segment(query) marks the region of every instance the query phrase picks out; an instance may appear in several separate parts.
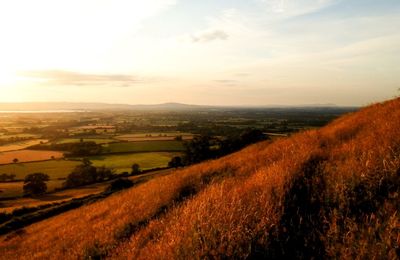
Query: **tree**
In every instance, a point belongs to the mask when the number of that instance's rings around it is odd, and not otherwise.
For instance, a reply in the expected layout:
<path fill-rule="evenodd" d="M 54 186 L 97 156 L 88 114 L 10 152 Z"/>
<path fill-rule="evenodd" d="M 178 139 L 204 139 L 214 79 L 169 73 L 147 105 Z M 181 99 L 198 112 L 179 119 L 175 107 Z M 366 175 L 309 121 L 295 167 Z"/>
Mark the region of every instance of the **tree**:
<path fill-rule="evenodd" d="M 71 173 L 67 176 L 66 180 L 63 185 L 67 188 L 76 187 L 95 183 L 113 179 L 115 177 L 115 173 L 113 169 L 107 168 L 103 166 L 97 168 L 92 166 L 92 162 L 86 158 L 82 160 L 82 164 L 75 167 Z"/>
<path fill-rule="evenodd" d="M 174 138 L 176 141 L 182 141 L 183 139 L 182 135 L 179 135 Z"/>
<path fill-rule="evenodd" d="M 104 167 L 106 166 L 100 166 L 102 167 L 98 167 L 96 171 L 96 180 L 99 182 L 106 180 L 108 180 L 112 179 L 115 175 L 113 170 L 109 168 Z"/>
<path fill-rule="evenodd" d="M 174 156 L 168 164 L 169 167 L 178 168 L 178 167 L 182 167 L 183 165 L 182 158 L 178 156 L 175 156 L 175 158 Z"/>
<path fill-rule="evenodd" d="M 134 163 L 131 168 L 132 168 L 132 170 L 131 174 L 134 175 L 138 175 L 142 172 L 141 171 L 139 164 L 135 163 Z"/>
<path fill-rule="evenodd" d="M 23 191 L 24 189 L 24 194 L 29 195 L 39 195 L 45 193 L 47 189 L 47 186 L 46 181 L 49 181 L 49 176 L 45 174 L 41 173 L 34 173 L 26 176 L 24 182 Z"/>
<path fill-rule="evenodd" d="M 93 163 L 87 158 L 83 158 L 82 161 L 82 165 L 85 166 L 91 166 Z"/>
<path fill-rule="evenodd" d="M 20 161 L 16 158 L 14 158 L 13 161 L 13 163 L 18 163 Z"/>
<path fill-rule="evenodd" d="M 186 150 L 185 151 L 185 155 L 184 160 L 186 165 L 197 163 L 205 160 L 210 159 L 215 157 L 215 152 L 210 149 L 210 148 L 215 140 L 211 137 L 206 135 L 207 136 L 197 136 L 192 140 L 190 142 L 186 142 L 185 145 Z"/>
<path fill-rule="evenodd" d="M 72 172 L 68 175 L 66 180 L 64 184 L 64 186 L 69 188 L 72 187 L 76 187 L 94 183 L 97 181 L 97 174 L 96 167 L 92 166 L 90 161 L 86 159 L 84 159 L 82 164 L 75 167 Z"/>

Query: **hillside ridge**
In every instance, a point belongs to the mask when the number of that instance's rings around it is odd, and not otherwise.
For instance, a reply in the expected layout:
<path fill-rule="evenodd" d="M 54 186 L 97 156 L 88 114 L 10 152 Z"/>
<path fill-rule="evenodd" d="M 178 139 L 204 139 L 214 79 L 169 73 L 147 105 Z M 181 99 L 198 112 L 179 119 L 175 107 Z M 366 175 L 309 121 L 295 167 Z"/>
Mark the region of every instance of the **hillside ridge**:
<path fill-rule="evenodd" d="M 346 258 L 363 259 L 380 258 L 397 259 L 400 255 L 400 195 L 400 98 L 372 105 L 341 117 L 323 128 L 299 133 L 287 138 L 259 143 L 217 160 L 209 161 L 177 171 L 173 174 L 155 179 L 97 202 L 32 225 L 12 234 L 0 237 L 0 259 L 86 258 L 139 259 L 201 259 L 208 258 L 269 259 L 294 258 Z"/>

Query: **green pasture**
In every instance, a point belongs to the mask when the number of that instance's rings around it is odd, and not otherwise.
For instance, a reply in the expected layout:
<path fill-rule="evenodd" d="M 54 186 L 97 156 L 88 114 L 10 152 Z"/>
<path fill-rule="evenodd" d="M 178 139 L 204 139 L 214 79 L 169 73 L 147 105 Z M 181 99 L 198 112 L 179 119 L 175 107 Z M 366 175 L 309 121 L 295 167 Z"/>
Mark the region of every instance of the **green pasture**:
<path fill-rule="evenodd" d="M 149 153 L 139 153 L 125 154 L 111 155 L 97 156 L 87 157 L 92 162 L 95 167 L 104 166 L 115 169 L 117 173 L 130 172 L 132 164 L 136 163 L 139 164 L 142 170 L 168 166 L 168 162 L 175 156 L 179 156 L 181 153 L 169 152 L 153 152 Z"/>
<path fill-rule="evenodd" d="M 105 153 L 114 153 L 137 152 L 151 152 L 166 151 L 175 152 L 175 151 L 179 152 L 184 150 L 183 142 L 179 141 L 144 141 L 142 142 L 128 142 L 112 143 L 103 145 Z"/>
<path fill-rule="evenodd" d="M 108 138 L 82 138 L 82 141 L 87 142 L 94 142 L 98 144 L 105 144 L 113 142 L 116 142 L 116 140 Z M 51 143 L 55 144 L 74 143 L 76 143 L 81 142 L 81 138 L 64 138 L 62 139 L 57 140 Z"/>
<path fill-rule="evenodd" d="M 39 172 L 49 175 L 51 180 L 52 179 L 65 178 L 72 170 L 76 166 L 81 163 L 77 161 L 59 160 L 48 160 L 50 161 L 35 162 L 23 163 L 0 165 L 0 174 L 6 173 L 7 174 L 15 174 L 17 179 L 24 179 L 26 175 Z"/>

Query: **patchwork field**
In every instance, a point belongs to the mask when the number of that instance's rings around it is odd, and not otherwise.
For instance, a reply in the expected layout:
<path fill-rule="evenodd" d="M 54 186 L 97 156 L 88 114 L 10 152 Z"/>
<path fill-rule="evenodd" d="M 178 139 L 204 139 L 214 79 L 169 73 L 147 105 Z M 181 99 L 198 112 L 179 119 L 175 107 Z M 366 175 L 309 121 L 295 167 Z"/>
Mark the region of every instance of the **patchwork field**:
<path fill-rule="evenodd" d="M 225 157 L 191 166 L 131 188 L 90 204 L 41 221 L 0 237 L 0 259 L 203 259 L 377 259 L 398 259 L 400 196 L 400 162 L 399 157 L 400 137 L 400 98 L 394 101 L 378 104 L 341 118 L 324 128 L 303 132 L 271 142 L 258 143 Z"/>
<path fill-rule="evenodd" d="M 116 136 L 115 138 L 122 141 L 136 142 L 141 141 L 169 141 L 173 140 L 178 136 L 182 136 L 183 141 L 184 140 L 189 140 L 193 139 L 193 135 L 189 133 L 142 133 L 138 134 L 129 134 Z"/>
<path fill-rule="evenodd" d="M 24 179 L 27 174 L 39 172 L 44 173 L 50 176 L 50 179 L 54 179 L 63 178 L 67 176 L 72 170 L 76 166 L 81 163 L 77 161 L 57 160 L 50 160 L 48 161 L 23 163 L 0 165 L 0 174 L 6 173 L 7 174 L 15 174 L 17 179 Z"/>
<path fill-rule="evenodd" d="M 71 189 L 62 190 L 36 198 L 25 197 L 21 197 L 16 199 L 4 199 L 0 201 L 0 212 L 11 212 L 15 209 L 25 207 L 34 207 L 46 204 L 53 203 L 57 203 L 73 199 L 80 198 L 90 195 L 97 194 L 102 192 L 110 185 L 110 181 L 99 183 L 89 185 L 82 187 Z M 128 178 L 132 180 L 143 179 L 150 179 L 154 177 L 162 176 L 170 174 L 174 170 L 168 169 L 163 170 L 159 170 L 150 172 L 142 175 L 135 176 L 131 176 Z M 13 184 L 9 187 L 14 189 L 7 192 L 14 196 L 4 196 L 3 192 L 3 198 L 14 197 L 22 194 L 22 182 L 17 185 Z M 61 187 L 63 181 L 51 181 L 46 184 L 48 184 L 49 190 L 53 190 L 57 187 Z M 0 191 L 1 189 L 6 186 L 0 186 Z M 10 193 L 14 191 L 14 194 Z"/>
<path fill-rule="evenodd" d="M 107 144 L 103 145 L 104 149 L 104 152 L 109 153 L 114 153 L 135 152 L 146 152 L 169 151 L 183 151 L 184 149 L 183 143 L 180 141 L 144 141 L 142 142 L 124 142 Z"/>
<path fill-rule="evenodd" d="M 36 140 L 31 140 L 15 142 L 10 144 L 0 146 L 0 153 L 3 152 L 19 150 L 22 150 L 34 145 L 37 145 L 43 143 L 45 143 L 49 140 L 45 139 L 34 139 Z"/>
<path fill-rule="evenodd" d="M 30 134 L 22 133 L 20 134 L 11 134 L 13 135 L 5 134 L 0 134 L 0 140 L 9 140 L 17 138 L 36 138 L 39 136 L 35 134 Z"/>
<path fill-rule="evenodd" d="M 52 143 L 56 144 L 73 143 L 81 142 L 81 140 L 85 142 L 94 142 L 98 144 L 105 144 L 113 142 L 114 142 L 118 141 L 113 139 L 107 138 L 69 138 L 63 138 L 65 139 L 60 139 Z"/>
<path fill-rule="evenodd" d="M 75 158 L 78 160 L 52 160 L 36 162 L 21 163 L 0 165 L 0 174 L 15 174 L 17 180 L 23 180 L 27 174 L 39 172 L 44 173 L 50 176 L 51 181 L 48 182 L 48 191 L 53 191 L 56 187 L 61 187 L 63 180 L 57 180 L 60 178 L 65 178 L 76 166 L 80 164 L 80 158 Z M 112 168 L 118 173 L 126 172 L 130 172 L 132 164 L 138 163 L 143 170 L 167 166 L 172 157 L 180 155 L 180 153 L 168 152 L 153 152 L 149 153 L 138 153 L 115 155 L 94 156 L 87 158 L 92 161 L 94 166 L 104 166 Z M 7 182 L 3 183 L 0 183 L 0 198 L 14 197 L 22 195 L 23 182 Z"/>
<path fill-rule="evenodd" d="M 87 157 L 92 162 L 94 166 L 104 166 L 112 168 L 118 173 L 126 172 L 130 172 L 132 164 L 136 163 L 140 165 L 142 170 L 149 169 L 161 167 L 166 167 L 171 159 L 175 156 L 181 155 L 180 153 L 166 152 L 153 152 L 149 153 L 138 153 L 115 155 L 110 155 Z"/>
<path fill-rule="evenodd" d="M 0 153 L 0 164 L 6 164 L 13 163 L 13 159 L 18 159 L 18 162 L 27 162 L 40 161 L 49 160 L 53 158 L 56 159 L 63 158 L 63 155 L 64 156 L 62 152 L 54 151 L 47 151 L 25 150 L 19 150 L 17 151 L 12 151 Z"/>

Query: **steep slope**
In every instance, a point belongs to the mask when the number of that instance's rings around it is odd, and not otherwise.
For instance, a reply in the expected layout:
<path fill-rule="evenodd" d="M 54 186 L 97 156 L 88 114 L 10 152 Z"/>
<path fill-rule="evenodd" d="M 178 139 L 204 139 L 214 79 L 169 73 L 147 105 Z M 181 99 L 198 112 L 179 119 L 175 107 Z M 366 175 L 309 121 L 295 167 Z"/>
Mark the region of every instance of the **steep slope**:
<path fill-rule="evenodd" d="M 184 259 L 233 257 L 240 258 L 280 258 L 284 256 L 294 258 L 326 257 L 339 258 L 399 258 L 400 228 L 400 190 L 400 98 L 380 104 L 376 104 L 340 118 L 322 129 L 304 132 L 285 139 L 257 144 L 222 159 L 203 163 L 154 180 L 96 203 L 63 214 L 30 226 L 25 229 L 0 238 L 0 259 L 32 259 L 97 257 L 155 259 Z"/>

